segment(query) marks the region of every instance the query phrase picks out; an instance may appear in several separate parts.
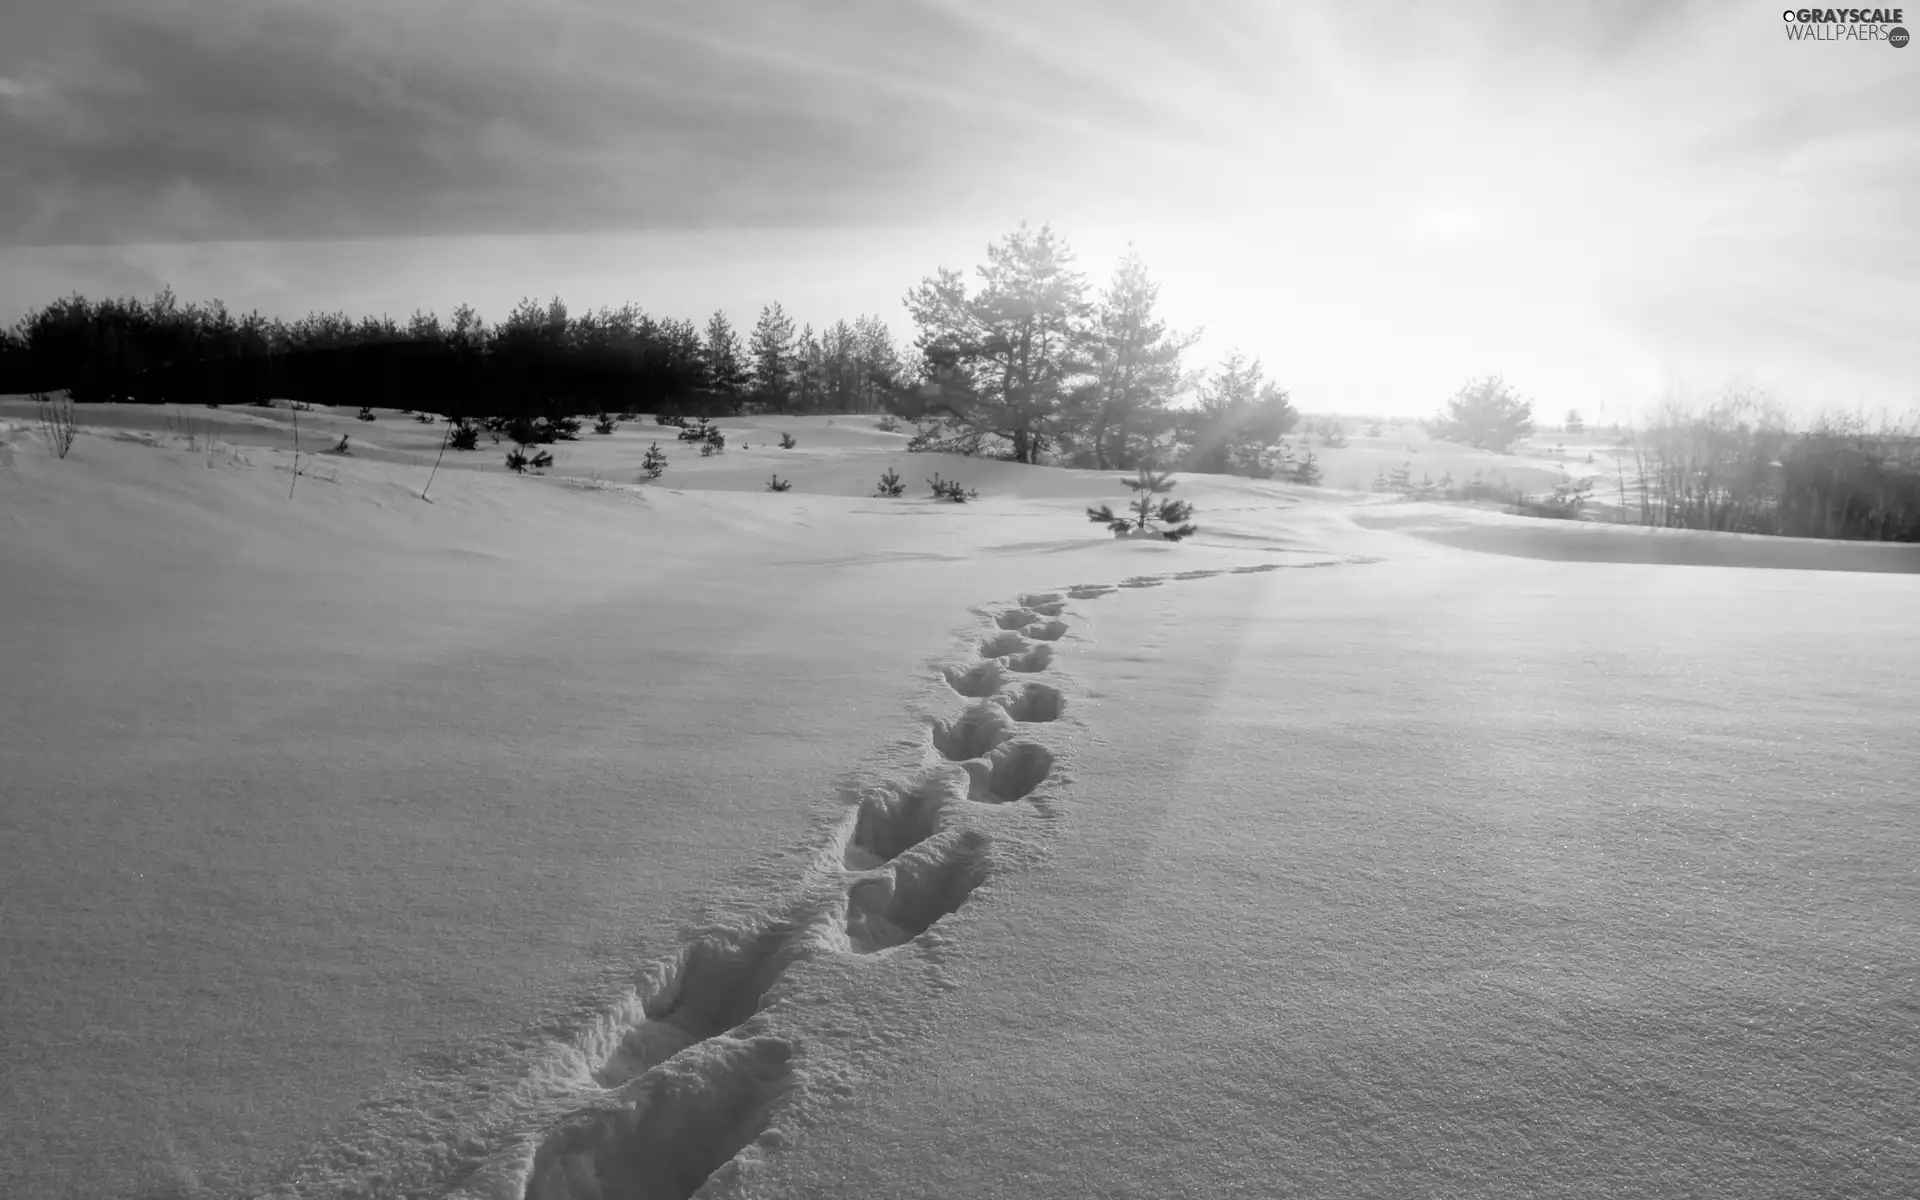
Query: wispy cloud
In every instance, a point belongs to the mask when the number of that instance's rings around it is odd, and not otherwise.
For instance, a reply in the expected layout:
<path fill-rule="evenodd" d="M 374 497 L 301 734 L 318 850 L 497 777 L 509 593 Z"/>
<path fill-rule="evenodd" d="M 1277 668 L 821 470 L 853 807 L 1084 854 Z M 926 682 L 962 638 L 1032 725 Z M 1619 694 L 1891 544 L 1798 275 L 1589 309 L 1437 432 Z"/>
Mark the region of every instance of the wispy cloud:
<path fill-rule="evenodd" d="M 1920 302 L 1920 49 L 1787 41 L 1776 11 L 1723 3 L 1351 2 L 1335 5 L 1139 0 L 498 0 L 494 3 L 254 0 L 34 0 L 0 45 L 0 240 L 26 245 L 480 238 L 703 229 L 1003 229 L 1019 218 L 1050 219 L 1090 245 L 1138 234 L 1183 318 L 1303 379 L 1385 404 L 1463 367 L 1525 363 L 1552 390 L 1637 385 L 1669 369 L 1775 362 L 1786 375 L 1895 392 L 1920 368 L 1904 324 Z M 807 268 L 783 261 L 784 279 L 843 271 L 848 239 L 821 232 Z M 727 239 L 701 239 L 716 274 L 744 278 L 752 259 L 725 260 Z M 1365 332 L 1390 335 L 1416 366 L 1385 362 Z M 512 283 L 525 292 L 566 291 L 567 278 L 551 275 Z M 899 301 L 893 294 L 847 296 L 848 311 Z M 767 255 L 765 240 L 736 239 L 739 256 Z M 275 261 L 273 250 L 246 250 L 235 261 Z M 412 284 L 394 276 L 380 294 L 402 296 Z M 635 263 L 637 293 L 659 283 Z M 445 261 L 426 251 L 383 262 Z"/>

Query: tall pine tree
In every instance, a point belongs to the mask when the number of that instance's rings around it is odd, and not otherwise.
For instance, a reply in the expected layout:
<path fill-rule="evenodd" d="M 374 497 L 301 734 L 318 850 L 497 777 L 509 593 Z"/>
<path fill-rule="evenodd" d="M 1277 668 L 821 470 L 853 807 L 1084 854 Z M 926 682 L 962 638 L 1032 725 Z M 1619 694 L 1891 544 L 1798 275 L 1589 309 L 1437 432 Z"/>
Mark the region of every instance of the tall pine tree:
<path fill-rule="evenodd" d="M 762 308 L 749 340 L 753 390 L 759 400 L 785 411 L 790 403 L 794 360 L 795 328 L 778 301 Z"/>
<path fill-rule="evenodd" d="M 1171 428 L 1170 403 L 1193 382 L 1182 369 L 1180 356 L 1198 340 L 1199 332 L 1176 334 L 1154 312 L 1158 291 L 1138 253 L 1130 247 L 1095 308 L 1091 357 L 1096 381 L 1085 393 L 1085 439 L 1099 469 L 1136 466 L 1137 448 Z"/>
<path fill-rule="evenodd" d="M 1018 230 L 988 248 L 988 262 L 977 270 L 981 287 L 970 295 L 960 272 L 944 268 L 909 292 L 906 302 L 920 331 L 917 344 L 932 370 L 945 373 L 934 396 L 943 415 L 967 433 L 1005 438 L 1013 461 L 1035 463 L 1061 429 L 1074 383 L 1088 373 L 1089 315 L 1084 279 L 1073 267 L 1073 254 L 1047 225 L 1035 233 L 1023 222 Z"/>
<path fill-rule="evenodd" d="M 716 311 L 707 323 L 703 348 L 708 387 L 728 402 L 734 401 L 747 386 L 749 379 L 737 335 L 723 312 Z"/>

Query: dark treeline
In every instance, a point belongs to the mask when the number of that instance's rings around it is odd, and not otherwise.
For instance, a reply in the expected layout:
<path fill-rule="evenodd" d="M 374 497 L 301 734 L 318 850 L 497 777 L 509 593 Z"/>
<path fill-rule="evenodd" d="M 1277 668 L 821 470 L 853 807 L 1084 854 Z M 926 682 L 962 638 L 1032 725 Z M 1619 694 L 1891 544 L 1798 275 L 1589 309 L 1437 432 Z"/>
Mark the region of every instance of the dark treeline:
<path fill-rule="evenodd" d="M 1634 471 L 1619 470 L 1616 482 L 1620 507 L 1643 524 L 1665 527 L 1835 539 L 1920 542 L 1920 434 L 1884 423 L 1875 430 L 1859 417 L 1825 416 L 1806 429 L 1797 429 L 1750 397 L 1735 391 L 1699 412 L 1668 404 L 1646 427 L 1623 438 L 1619 449 Z"/>
<path fill-rule="evenodd" d="M 764 308 L 746 346 L 724 315 L 716 313 L 702 329 L 687 320 L 653 317 L 633 305 L 572 314 L 562 301 L 525 301 L 492 326 L 464 304 L 444 321 L 436 314 L 416 313 L 406 322 L 319 312 L 294 321 L 232 313 L 223 303 L 180 303 L 169 290 L 150 300 L 64 298 L 31 313 L 0 337 L 0 393 L 66 391 L 77 402 L 262 404 L 278 399 L 333 405 L 389 407 L 478 417 L 535 412 L 562 415 L 615 411 L 724 414 L 752 406 L 791 412 L 875 411 L 899 382 L 904 367 L 885 323 L 873 317 L 797 331 L 777 303 Z"/>

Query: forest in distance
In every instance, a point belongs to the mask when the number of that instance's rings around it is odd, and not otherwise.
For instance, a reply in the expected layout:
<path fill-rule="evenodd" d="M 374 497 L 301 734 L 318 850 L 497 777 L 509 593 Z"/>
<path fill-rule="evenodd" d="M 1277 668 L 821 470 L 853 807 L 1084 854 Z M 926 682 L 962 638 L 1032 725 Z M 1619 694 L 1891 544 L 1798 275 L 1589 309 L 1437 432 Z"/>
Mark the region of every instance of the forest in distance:
<path fill-rule="evenodd" d="M 649 313 L 635 303 L 574 312 L 562 299 L 524 300 L 493 324 L 469 305 L 405 319 L 320 311 L 293 320 L 160 294 L 150 299 L 63 297 L 32 311 L 0 335 L 0 393 L 62 394 L 73 403 L 268 405 L 278 402 L 401 409 L 463 422 L 515 420 L 553 425 L 585 414 L 646 412 L 683 415 L 885 413 L 917 423 L 914 447 L 1100 470 L 1147 466 L 1321 484 L 1309 434 L 1335 446 L 1345 433 L 1336 423 L 1309 424 L 1259 360 L 1234 349 L 1207 371 L 1186 365 L 1199 332 L 1174 330 L 1157 310 L 1158 288 L 1138 253 L 1129 253 L 1097 293 L 1077 269 L 1071 247 L 1050 227 L 1022 227 L 991 245 L 975 279 L 943 267 L 905 295 L 916 336 L 904 346 L 878 315 L 797 327 L 778 302 L 766 304 L 744 337 L 721 311 L 698 323 Z M 1619 491 L 1621 517 L 1646 525 L 1799 536 L 1920 542 L 1920 426 L 1841 415 L 1796 423 L 1762 397 L 1736 388 L 1703 404 L 1663 403 L 1634 425 L 1610 429 L 1617 477 L 1569 476 L 1550 503 L 1527 506 L 1534 515 L 1580 516 L 1595 485 Z M 1536 433 L 1535 405 L 1495 374 L 1465 383 L 1423 427 L 1433 436 L 1505 455 Z M 1575 412 L 1560 429 L 1585 432 Z"/>

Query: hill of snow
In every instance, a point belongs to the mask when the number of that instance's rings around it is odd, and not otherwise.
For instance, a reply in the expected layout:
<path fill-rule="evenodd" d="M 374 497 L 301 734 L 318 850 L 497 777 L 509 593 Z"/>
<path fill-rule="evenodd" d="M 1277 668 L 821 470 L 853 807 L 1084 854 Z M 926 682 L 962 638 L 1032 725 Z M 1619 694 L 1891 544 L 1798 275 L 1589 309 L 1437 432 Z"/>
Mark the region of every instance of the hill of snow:
<path fill-rule="evenodd" d="M 727 420 L 727 453 L 707 460 L 650 422 L 560 445 L 549 476 L 511 476 L 494 446 L 434 466 L 441 430 L 391 413 L 302 412 L 297 483 L 290 411 L 89 407 L 69 458 L 48 455 L 22 402 L 0 403 L 0 1005 L 8 1042 L 0 1189 L 5 1195 L 626 1197 L 1124 1195 L 1899 1195 L 1920 1169 L 1909 1129 L 1920 1042 L 1908 999 L 1920 974 L 1912 682 L 1919 674 L 1917 549 L 1585 527 L 1239 479 L 1184 476 L 1202 533 L 1180 546 L 1107 538 L 1082 509 L 1126 498 L 1114 475 L 916 454 L 865 417 Z M 925 498 L 934 471 L 980 491 L 966 506 Z M 660 482 L 635 483 L 639 458 L 656 439 L 672 460 Z M 902 500 L 871 496 L 889 466 L 911 485 Z"/>

